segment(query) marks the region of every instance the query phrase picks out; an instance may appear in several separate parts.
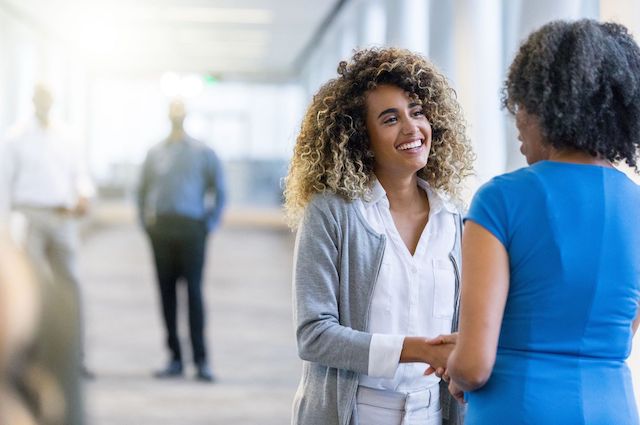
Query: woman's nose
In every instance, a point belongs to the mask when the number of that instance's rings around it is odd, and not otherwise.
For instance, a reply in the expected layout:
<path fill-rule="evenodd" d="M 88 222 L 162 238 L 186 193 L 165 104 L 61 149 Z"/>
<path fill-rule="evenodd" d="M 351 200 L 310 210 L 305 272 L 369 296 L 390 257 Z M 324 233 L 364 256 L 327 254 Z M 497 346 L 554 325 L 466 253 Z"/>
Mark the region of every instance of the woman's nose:
<path fill-rule="evenodd" d="M 411 135 L 417 133 L 417 125 L 409 120 L 405 120 L 403 123 L 402 128 L 401 130 L 404 135 Z"/>

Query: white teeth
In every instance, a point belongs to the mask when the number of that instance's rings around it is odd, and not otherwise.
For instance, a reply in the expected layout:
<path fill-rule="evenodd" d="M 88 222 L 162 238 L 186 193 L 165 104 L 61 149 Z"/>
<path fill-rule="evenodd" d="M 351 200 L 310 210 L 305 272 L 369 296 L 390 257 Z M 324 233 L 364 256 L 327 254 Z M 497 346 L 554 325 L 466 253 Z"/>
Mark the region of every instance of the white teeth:
<path fill-rule="evenodd" d="M 422 141 L 421 140 L 417 140 L 412 142 L 411 142 L 400 145 L 397 149 L 400 150 L 405 150 L 414 148 L 418 147 L 422 145 Z"/>

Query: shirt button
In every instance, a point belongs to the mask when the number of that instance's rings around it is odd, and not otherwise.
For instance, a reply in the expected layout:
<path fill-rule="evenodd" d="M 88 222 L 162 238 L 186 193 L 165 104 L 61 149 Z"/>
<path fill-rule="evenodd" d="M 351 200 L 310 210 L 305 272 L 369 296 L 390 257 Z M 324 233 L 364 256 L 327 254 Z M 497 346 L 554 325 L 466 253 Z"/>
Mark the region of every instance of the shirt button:
<path fill-rule="evenodd" d="M 411 271 L 413 274 L 417 273 L 417 268 L 414 266 L 411 267 Z"/>

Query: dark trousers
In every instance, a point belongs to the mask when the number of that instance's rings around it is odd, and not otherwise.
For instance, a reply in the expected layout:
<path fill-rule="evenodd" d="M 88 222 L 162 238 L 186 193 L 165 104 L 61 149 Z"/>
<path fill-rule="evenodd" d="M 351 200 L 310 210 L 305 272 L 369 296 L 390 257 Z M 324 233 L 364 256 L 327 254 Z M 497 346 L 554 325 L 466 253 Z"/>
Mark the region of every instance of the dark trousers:
<path fill-rule="evenodd" d="M 154 225 L 147 229 L 151 242 L 153 250 L 167 339 L 167 344 L 172 356 L 172 360 L 182 360 L 177 324 L 177 283 L 182 278 L 186 283 L 188 291 L 189 321 L 193 358 L 196 364 L 205 362 L 207 356 L 204 336 L 205 314 L 201 284 L 206 248 L 206 241 L 207 233 L 205 223 L 201 221 L 179 216 L 160 216 Z"/>

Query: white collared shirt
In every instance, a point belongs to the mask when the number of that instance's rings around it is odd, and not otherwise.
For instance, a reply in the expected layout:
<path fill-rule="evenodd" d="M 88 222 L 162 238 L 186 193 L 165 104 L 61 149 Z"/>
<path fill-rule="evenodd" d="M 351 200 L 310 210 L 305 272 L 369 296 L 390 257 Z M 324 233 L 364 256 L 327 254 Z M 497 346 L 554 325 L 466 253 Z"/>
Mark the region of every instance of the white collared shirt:
<path fill-rule="evenodd" d="M 430 188 L 426 181 L 419 179 L 418 184 L 427 193 L 430 209 L 428 222 L 420 237 L 413 257 L 398 233 L 390 211 L 389 202 L 385 191 L 378 181 L 373 184 L 370 200 L 358 201 L 362 213 L 368 224 L 377 232 L 386 236 L 387 241 L 379 276 L 374 289 L 369 322 L 369 330 L 373 335 L 370 349 L 368 375 L 360 375 L 360 385 L 372 388 L 404 392 L 408 392 L 429 386 L 440 381 L 435 375 L 427 376 L 422 375 L 429 365 L 422 363 L 399 363 L 404 337 L 409 336 L 433 337 L 450 333 L 454 307 L 455 285 L 455 270 L 448 256 L 454 246 L 456 234 L 455 208 Z"/>
<path fill-rule="evenodd" d="M 12 207 L 19 206 L 44 207 L 62 207 L 73 208 L 79 197 L 91 197 L 94 193 L 94 188 L 84 165 L 80 149 L 68 129 L 59 123 L 51 122 L 47 128 L 43 128 L 35 118 L 14 129 L 0 147 L 0 216 L 7 213 Z"/>

